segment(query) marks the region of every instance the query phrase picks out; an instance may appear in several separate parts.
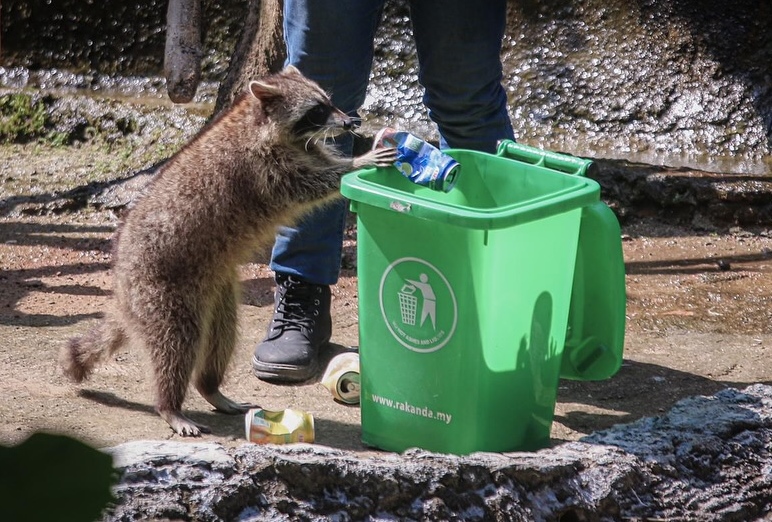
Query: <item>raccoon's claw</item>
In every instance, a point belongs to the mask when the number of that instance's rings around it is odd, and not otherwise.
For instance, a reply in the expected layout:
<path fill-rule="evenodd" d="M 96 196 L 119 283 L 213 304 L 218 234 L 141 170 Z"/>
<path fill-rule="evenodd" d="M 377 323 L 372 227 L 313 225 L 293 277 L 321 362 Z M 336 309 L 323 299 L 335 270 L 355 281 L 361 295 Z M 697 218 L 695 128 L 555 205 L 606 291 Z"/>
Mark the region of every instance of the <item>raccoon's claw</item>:
<path fill-rule="evenodd" d="M 159 415 L 164 419 L 177 434 L 183 437 L 189 437 L 187 436 L 197 437 L 204 433 L 211 433 L 211 430 L 206 426 L 195 422 L 185 416 L 181 412 L 163 411 L 159 411 Z"/>
<path fill-rule="evenodd" d="M 392 165 L 397 159 L 397 150 L 394 148 L 379 148 L 370 151 L 354 159 L 354 167 L 355 169 L 367 167 L 387 167 Z"/>
<path fill-rule="evenodd" d="M 374 153 L 375 157 L 374 163 L 376 167 L 387 167 L 392 165 L 397 159 L 397 148 L 379 148 L 372 151 Z"/>
<path fill-rule="evenodd" d="M 243 414 L 254 408 L 258 408 L 259 406 L 253 404 L 236 402 L 225 396 L 218 390 L 216 392 L 208 394 L 201 393 L 204 398 L 219 412 L 229 414 Z"/>
<path fill-rule="evenodd" d="M 251 409 L 260 407 L 261 406 L 249 403 L 238 403 L 232 401 L 226 405 L 221 405 L 216 407 L 216 411 L 221 413 L 230 414 L 234 415 L 247 413 Z"/>

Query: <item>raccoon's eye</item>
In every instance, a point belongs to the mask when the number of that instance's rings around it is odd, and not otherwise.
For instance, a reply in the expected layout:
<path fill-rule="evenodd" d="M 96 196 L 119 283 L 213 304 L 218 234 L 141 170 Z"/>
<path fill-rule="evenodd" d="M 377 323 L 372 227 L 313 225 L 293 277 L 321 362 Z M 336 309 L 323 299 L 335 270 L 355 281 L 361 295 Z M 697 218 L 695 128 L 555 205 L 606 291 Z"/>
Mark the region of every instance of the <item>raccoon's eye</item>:
<path fill-rule="evenodd" d="M 307 112 L 304 118 L 310 123 L 317 126 L 324 126 L 327 122 L 332 110 L 330 106 L 325 104 L 319 103 Z"/>
<path fill-rule="evenodd" d="M 307 111 L 301 119 L 294 125 L 293 130 L 296 134 L 300 135 L 318 130 L 326 125 L 333 109 L 328 105 L 321 103 L 319 103 Z"/>
<path fill-rule="evenodd" d="M 308 114 L 315 116 L 322 116 L 326 117 L 331 111 L 331 106 L 324 104 L 320 103 L 309 110 Z"/>

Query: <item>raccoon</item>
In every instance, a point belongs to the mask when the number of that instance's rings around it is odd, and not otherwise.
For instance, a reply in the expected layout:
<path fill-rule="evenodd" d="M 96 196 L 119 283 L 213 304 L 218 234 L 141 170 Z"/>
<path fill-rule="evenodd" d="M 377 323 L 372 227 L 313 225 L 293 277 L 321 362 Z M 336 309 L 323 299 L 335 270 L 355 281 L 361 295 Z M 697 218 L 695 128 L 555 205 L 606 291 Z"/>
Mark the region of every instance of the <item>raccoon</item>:
<path fill-rule="evenodd" d="M 197 436 L 210 430 L 186 417 L 181 410 L 190 383 L 217 411 L 238 415 L 255 406 L 231 400 L 219 391 L 237 339 L 238 268 L 255 250 L 272 244 L 277 226 L 294 224 L 305 213 L 339 195 L 340 178 L 344 173 L 367 166 L 389 166 L 396 158 L 394 149 L 376 149 L 354 159 L 343 157 L 327 139 L 353 129 L 357 122 L 332 105 L 328 94 L 290 65 L 279 73 L 251 82 L 246 92 L 164 164 L 120 224 L 113 240 L 113 298 L 104 319 L 83 336 L 70 339 L 60 356 L 63 373 L 78 383 L 87 378 L 97 363 L 127 343 L 144 345 L 149 351 L 155 377 L 156 411 L 180 436 Z"/>

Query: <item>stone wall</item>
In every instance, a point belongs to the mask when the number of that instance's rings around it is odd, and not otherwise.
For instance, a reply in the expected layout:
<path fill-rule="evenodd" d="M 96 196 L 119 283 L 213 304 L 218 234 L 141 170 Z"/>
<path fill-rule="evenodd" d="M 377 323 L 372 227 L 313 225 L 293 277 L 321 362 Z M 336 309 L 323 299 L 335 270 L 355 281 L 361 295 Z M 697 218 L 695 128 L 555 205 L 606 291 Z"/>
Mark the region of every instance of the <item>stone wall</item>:
<path fill-rule="evenodd" d="M 772 4 L 761 0 L 730 2 L 711 0 L 518 0 L 509 3 L 508 29 L 502 52 L 512 117 L 518 138 L 525 143 L 585 156 L 632 159 L 655 164 L 682 165 L 727 172 L 762 173 L 771 171 L 772 101 Z M 163 53 L 165 3 L 153 0 L 146 2 L 46 2 L 42 0 L 7 0 L 2 3 L 2 65 L 35 68 L 65 67 L 102 74 L 160 75 Z M 430 138 L 437 136 L 421 104 L 421 90 L 416 81 L 416 68 L 405 0 L 389 1 L 379 35 L 370 94 L 365 109 L 375 125 L 389 124 L 409 128 Z M 205 0 L 205 47 L 204 72 L 210 80 L 222 79 L 245 12 L 245 0 Z"/>

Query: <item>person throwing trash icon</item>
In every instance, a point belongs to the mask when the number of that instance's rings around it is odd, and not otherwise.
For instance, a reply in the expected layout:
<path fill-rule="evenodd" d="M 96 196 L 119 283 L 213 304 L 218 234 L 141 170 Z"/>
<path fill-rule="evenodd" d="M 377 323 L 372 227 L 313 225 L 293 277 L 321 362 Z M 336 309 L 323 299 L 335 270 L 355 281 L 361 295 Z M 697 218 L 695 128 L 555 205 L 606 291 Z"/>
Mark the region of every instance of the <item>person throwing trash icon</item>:
<path fill-rule="evenodd" d="M 420 326 L 422 327 L 427 317 L 430 317 L 433 329 L 436 330 L 436 296 L 431 286 L 428 282 L 428 278 L 427 274 L 423 273 L 419 276 L 420 281 L 406 279 L 406 281 L 420 290 L 423 298 L 421 313 Z"/>

